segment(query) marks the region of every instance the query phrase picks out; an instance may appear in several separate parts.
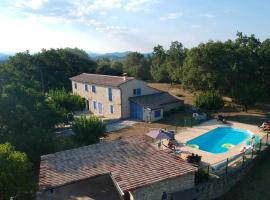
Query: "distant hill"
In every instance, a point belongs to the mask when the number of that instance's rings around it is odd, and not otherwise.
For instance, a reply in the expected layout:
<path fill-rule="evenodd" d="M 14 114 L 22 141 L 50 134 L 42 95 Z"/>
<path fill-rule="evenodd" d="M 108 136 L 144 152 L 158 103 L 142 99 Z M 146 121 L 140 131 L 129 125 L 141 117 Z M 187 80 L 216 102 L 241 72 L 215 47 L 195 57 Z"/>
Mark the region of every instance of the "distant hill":
<path fill-rule="evenodd" d="M 6 54 L 2 53 L 0 53 L 0 63 L 2 63 L 8 60 L 8 59 L 11 55 Z"/>
<path fill-rule="evenodd" d="M 111 60 L 122 60 L 126 58 L 129 53 L 131 53 L 131 51 L 127 51 L 123 52 L 118 52 L 106 53 L 104 54 L 91 52 L 87 54 L 94 60 L 95 60 L 99 58 L 107 58 Z M 152 54 L 150 53 L 144 53 L 142 54 L 146 56 Z"/>

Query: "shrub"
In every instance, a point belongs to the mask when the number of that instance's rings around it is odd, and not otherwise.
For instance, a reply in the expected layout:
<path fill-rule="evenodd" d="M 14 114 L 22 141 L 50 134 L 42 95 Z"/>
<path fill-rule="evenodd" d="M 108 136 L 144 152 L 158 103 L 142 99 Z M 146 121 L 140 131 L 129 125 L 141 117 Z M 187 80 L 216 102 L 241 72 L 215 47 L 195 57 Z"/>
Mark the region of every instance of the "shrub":
<path fill-rule="evenodd" d="M 224 106 L 224 102 L 222 98 L 219 94 L 218 92 L 211 91 L 207 91 L 209 92 L 202 93 L 197 96 L 195 100 L 195 104 L 198 108 L 206 110 L 216 110 L 220 109 Z"/>
<path fill-rule="evenodd" d="M 75 138 L 80 145 L 87 145 L 92 144 L 98 142 L 100 137 L 104 136 L 105 130 L 105 124 L 98 118 L 94 116 L 88 117 L 82 116 L 84 117 L 76 118 L 73 125 L 73 130 L 75 133 Z"/>
<path fill-rule="evenodd" d="M 64 116 L 66 116 L 68 113 L 76 111 L 81 110 L 85 107 L 85 104 L 84 99 L 79 96 L 68 92 L 64 89 L 59 89 L 61 90 L 50 90 L 47 96 L 48 96 L 47 100 L 51 108 L 57 111 Z"/>

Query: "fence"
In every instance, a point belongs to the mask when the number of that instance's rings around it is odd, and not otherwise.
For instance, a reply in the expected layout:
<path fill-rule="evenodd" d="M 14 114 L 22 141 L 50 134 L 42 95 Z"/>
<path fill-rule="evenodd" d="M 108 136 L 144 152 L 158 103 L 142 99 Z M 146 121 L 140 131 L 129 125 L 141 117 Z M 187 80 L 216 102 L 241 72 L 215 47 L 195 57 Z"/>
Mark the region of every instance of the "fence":
<path fill-rule="evenodd" d="M 259 142 L 255 143 L 256 144 L 251 147 L 253 148 L 248 149 L 242 153 L 239 154 L 225 159 L 219 162 L 200 167 L 199 166 L 198 171 L 196 175 L 196 183 L 200 183 L 205 181 L 209 179 L 211 177 L 220 177 L 218 178 L 226 177 L 229 175 L 231 175 L 248 166 L 254 162 L 254 160 L 263 155 L 270 147 L 270 138 L 269 133 L 260 138 Z"/>

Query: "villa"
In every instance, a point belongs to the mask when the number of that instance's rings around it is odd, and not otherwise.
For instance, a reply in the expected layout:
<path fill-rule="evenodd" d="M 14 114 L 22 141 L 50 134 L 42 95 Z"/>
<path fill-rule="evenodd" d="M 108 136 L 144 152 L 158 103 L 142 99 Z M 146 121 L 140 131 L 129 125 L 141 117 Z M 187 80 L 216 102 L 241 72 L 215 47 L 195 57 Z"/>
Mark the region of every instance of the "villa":
<path fill-rule="evenodd" d="M 156 121 L 162 119 L 165 112 L 168 112 L 173 109 L 177 109 L 184 105 L 182 101 L 166 92 L 162 92 L 156 89 L 149 87 L 145 81 L 138 80 L 133 77 L 127 77 L 126 75 L 120 76 L 115 76 L 92 74 L 83 73 L 81 74 L 70 78 L 72 85 L 72 90 L 74 94 L 77 94 L 84 98 L 86 102 L 86 109 L 92 114 L 109 119 L 125 119 L 130 118 L 143 121 L 150 122 Z"/>
<path fill-rule="evenodd" d="M 119 200 L 159 200 L 165 192 L 169 198 L 194 189 L 194 184 L 195 174 L 197 168 L 177 157 L 174 153 L 157 149 L 146 141 L 144 137 L 131 137 L 110 142 L 104 142 L 47 155 L 41 157 L 39 181 L 39 185 L 38 200 L 55 200 L 63 199 L 70 200 L 80 199 Z"/>

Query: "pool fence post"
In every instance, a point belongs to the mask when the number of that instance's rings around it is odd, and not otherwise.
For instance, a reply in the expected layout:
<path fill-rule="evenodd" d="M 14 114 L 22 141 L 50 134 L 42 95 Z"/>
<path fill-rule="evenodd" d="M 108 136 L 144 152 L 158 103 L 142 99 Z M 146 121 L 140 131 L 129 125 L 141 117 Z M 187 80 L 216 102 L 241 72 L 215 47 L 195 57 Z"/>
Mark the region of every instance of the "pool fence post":
<path fill-rule="evenodd" d="M 268 137 L 269 133 L 267 133 L 266 138 L 266 145 L 268 145 Z"/>
<path fill-rule="evenodd" d="M 242 167 L 244 167 L 245 159 L 245 150 L 242 155 Z"/>
<path fill-rule="evenodd" d="M 226 177 L 228 173 L 228 165 L 229 159 L 227 157 L 226 166 Z"/>
<path fill-rule="evenodd" d="M 261 147 L 262 139 L 260 140 L 259 149 L 259 153 L 261 151 Z"/>
<path fill-rule="evenodd" d="M 254 145 L 252 148 L 251 161 L 253 159 L 254 149 Z"/>
<path fill-rule="evenodd" d="M 210 164 L 209 163 L 207 170 L 207 174 L 209 178 L 210 168 Z"/>

